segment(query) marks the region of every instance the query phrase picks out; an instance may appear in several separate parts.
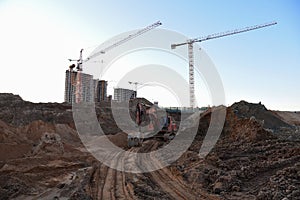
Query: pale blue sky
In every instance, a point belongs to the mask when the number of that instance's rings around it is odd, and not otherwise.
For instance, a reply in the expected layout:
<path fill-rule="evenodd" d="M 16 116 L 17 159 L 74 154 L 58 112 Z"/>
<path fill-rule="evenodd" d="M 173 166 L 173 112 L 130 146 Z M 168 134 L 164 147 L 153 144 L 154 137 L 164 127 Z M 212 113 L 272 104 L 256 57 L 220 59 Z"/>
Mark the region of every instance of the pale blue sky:
<path fill-rule="evenodd" d="M 67 58 L 77 58 L 81 47 L 91 52 L 97 45 L 118 34 L 131 30 L 144 27 L 158 20 L 163 23 L 162 28 L 170 29 L 181 33 L 191 38 L 276 20 L 278 25 L 237 35 L 205 42 L 200 45 L 212 59 L 222 79 L 228 104 L 241 100 L 264 103 L 268 108 L 282 110 L 300 110 L 300 11 L 300 2 L 295 0 L 267 1 L 262 0 L 240 1 L 160 1 L 156 0 L 152 1 L 129 0 L 125 1 L 112 1 L 46 0 L 42 1 L 10 0 L 0 0 L 0 53 L 1 59 L 0 92 L 8 92 L 19 94 L 26 100 L 37 102 L 62 102 L 64 90 L 64 73 L 69 64 Z"/>

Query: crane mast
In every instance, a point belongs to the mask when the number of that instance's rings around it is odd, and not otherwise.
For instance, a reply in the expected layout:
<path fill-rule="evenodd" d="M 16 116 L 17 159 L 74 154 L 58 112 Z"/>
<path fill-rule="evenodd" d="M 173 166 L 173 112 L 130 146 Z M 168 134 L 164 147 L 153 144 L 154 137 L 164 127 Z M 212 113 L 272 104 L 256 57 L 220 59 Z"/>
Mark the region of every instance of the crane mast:
<path fill-rule="evenodd" d="M 82 68 L 82 64 L 83 60 L 82 55 L 83 49 L 81 49 L 80 52 L 80 56 L 78 60 L 77 61 L 77 69 L 78 73 L 77 74 L 76 91 L 75 96 L 76 103 L 80 103 L 82 100 L 82 74 L 81 76 Z"/>
<path fill-rule="evenodd" d="M 194 74 L 194 61 L 193 48 L 193 44 L 196 42 L 202 42 L 207 40 L 220 38 L 223 37 L 241 33 L 270 26 L 277 24 L 277 22 L 272 22 L 270 23 L 266 23 L 264 24 L 251 26 L 239 29 L 232 30 L 230 31 L 217 33 L 192 39 L 187 40 L 186 42 L 175 44 L 171 44 L 171 49 L 175 49 L 176 47 L 184 45 L 188 45 L 188 49 L 189 67 L 189 85 L 190 103 L 190 107 L 194 108 L 195 107 L 195 103 Z"/>

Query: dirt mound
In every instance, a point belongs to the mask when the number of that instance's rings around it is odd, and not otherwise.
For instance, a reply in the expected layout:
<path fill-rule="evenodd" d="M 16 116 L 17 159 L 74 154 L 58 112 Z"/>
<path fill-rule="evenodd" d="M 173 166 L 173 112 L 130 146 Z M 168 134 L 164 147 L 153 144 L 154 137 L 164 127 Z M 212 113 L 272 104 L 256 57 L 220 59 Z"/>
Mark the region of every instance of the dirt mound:
<path fill-rule="evenodd" d="M 28 153 L 31 149 L 32 145 L 28 143 L 26 136 L 23 134 L 19 134 L 17 128 L 11 126 L 0 120 L 0 153 L 0 161 L 10 159 L 22 157 L 24 157 L 27 151 Z"/>
<path fill-rule="evenodd" d="M 258 121 L 254 118 L 249 118 L 251 119 L 243 119 L 237 120 L 237 122 L 232 125 L 232 129 L 230 132 L 230 139 L 234 141 L 242 141 L 253 142 L 260 141 L 264 140 L 269 139 L 272 137 L 270 133 L 263 128 L 262 123 Z"/>
<path fill-rule="evenodd" d="M 255 142 L 269 139 L 274 137 L 264 126 L 264 120 L 260 120 L 256 119 L 253 115 L 250 117 L 242 117 L 242 118 L 235 113 L 235 108 L 234 111 L 231 107 L 227 109 L 226 121 L 225 126 L 223 130 L 224 131 L 223 135 L 227 137 L 227 139 L 232 140 L 230 141 L 249 142 Z"/>
<path fill-rule="evenodd" d="M 121 148 L 126 149 L 127 147 L 127 134 L 123 132 L 119 132 L 119 133 L 113 135 L 109 135 L 107 136 L 109 140 L 117 146 Z"/>
<path fill-rule="evenodd" d="M 56 133 L 50 133 L 46 132 L 41 136 L 40 141 L 33 149 L 32 151 L 32 155 L 44 155 L 49 153 L 54 154 L 63 154 L 64 152 L 64 148 L 61 139 L 60 135 L 59 135 Z"/>
<path fill-rule="evenodd" d="M 269 129 L 278 130 L 282 127 L 290 127 L 292 126 L 288 124 L 280 119 L 274 112 L 267 109 L 263 104 L 259 103 L 257 104 L 249 103 L 245 101 L 241 101 L 236 103 L 235 103 L 230 107 L 236 115 L 240 118 L 250 118 L 253 116 L 258 120 L 260 120 L 264 122 L 262 127 Z"/>
<path fill-rule="evenodd" d="M 25 182 L 18 178 L 5 175 L 4 176 L 0 176 L 0 186 L 1 184 L 0 193 L 0 198 L 4 200 L 5 199 L 12 199 L 17 197 L 25 193 L 29 193 L 32 192 L 30 186 Z"/>
<path fill-rule="evenodd" d="M 19 95 L 15 95 L 11 93 L 0 93 L 0 106 L 7 106 L 11 104 L 19 103 L 23 103 L 24 101 Z"/>
<path fill-rule="evenodd" d="M 300 112 L 296 112 L 282 111 L 274 111 L 279 117 L 282 120 L 291 125 L 296 126 L 300 126 Z"/>
<path fill-rule="evenodd" d="M 0 160 L 4 161 L 10 159 L 23 158 L 30 155 L 35 154 L 40 154 L 37 152 L 45 152 L 44 149 L 48 152 L 59 152 L 63 148 L 63 144 L 71 144 L 75 148 L 82 145 L 75 130 L 67 125 L 47 123 L 40 120 L 29 123 L 28 125 L 16 127 L 9 125 L 2 121 L 0 121 L 0 143 L 1 141 L 0 149 L 1 151 Z"/>
<path fill-rule="evenodd" d="M 8 94 L 0 94 L 0 119 L 10 125 L 17 126 L 26 125 L 34 121 L 40 120 L 46 122 L 53 123 L 72 124 L 73 122 L 71 109 L 71 105 L 67 104 L 49 103 L 33 103 L 22 100 L 18 95 Z"/>
<path fill-rule="evenodd" d="M 199 159 L 198 155 L 200 147 L 210 122 L 211 115 L 211 111 L 209 110 L 201 116 L 200 123 L 196 139 L 189 149 L 174 165 L 182 174 L 186 182 L 191 183 L 193 188 L 202 188 L 211 193 L 215 193 L 226 199 L 254 199 L 258 196 L 262 199 L 282 199 L 287 196 L 292 199 L 298 199 L 300 196 L 297 190 L 292 190 L 286 187 L 282 187 L 281 184 L 289 182 L 293 183 L 292 189 L 299 184 L 294 182 L 298 176 L 296 171 L 289 168 L 300 162 L 300 145 L 299 141 L 295 141 L 287 140 L 287 137 L 283 138 L 279 137 L 281 132 L 276 133 L 265 127 L 264 122 L 269 121 L 275 117 L 273 113 L 266 110 L 264 106 L 257 104 L 250 104 L 245 102 L 241 102 L 241 106 L 237 103 L 227 109 L 225 124 L 219 140 L 210 153 L 204 160 Z M 288 177 L 294 177 L 281 182 L 273 181 L 273 177 L 283 173 Z M 275 128 L 282 131 L 282 124 L 285 128 L 287 123 L 283 123 L 277 116 L 276 120 L 280 123 Z M 260 120 L 255 117 L 256 112 L 258 112 L 258 117 L 267 117 L 266 119 L 262 118 Z M 268 127 L 273 124 L 269 123 Z M 283 179 L 282 177 L 276 179 Z"/>
<path fill-rule="evenodd" d="M 261 200 L 268 199 L 298 199 L 300 196 L 300 167 L 300 163 L 298 163 L 293 166 L 285 168 L 282 170 L 277 171 L 276 174 L 271 177 L 270 178 L 268 182 L 259 192 L 257 199 Z"/>

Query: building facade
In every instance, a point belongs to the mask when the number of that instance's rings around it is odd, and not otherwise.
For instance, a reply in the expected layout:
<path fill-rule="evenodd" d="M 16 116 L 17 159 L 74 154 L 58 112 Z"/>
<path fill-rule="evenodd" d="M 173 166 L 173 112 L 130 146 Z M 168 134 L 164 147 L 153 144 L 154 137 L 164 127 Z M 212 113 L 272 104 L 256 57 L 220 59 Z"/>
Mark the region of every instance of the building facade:
<path fill-rule="evenodd" d="M 80 73 L 81 83 L 81 95 L 77 97 L 80 102 L 95 102 L 106 101 L 107 99 L 107 81 L 95 79 L 94 80 L 92 75 L 83 73 Z M 64 101 L 70 103 L 75 103 L 76 101 L 76 93 L 79 93 L 80 90 L 77 87 L 78 72 L 76 71 L 70 70 L 66 70 L 65 83 L 65 88 Z"/>
<path fill-rule="evenodd" d="M 97 80 L 96 94 L 96 98 L 95 101 L 97 102 L 106 101 L 108 100 L 107 93 L 107 81 L 103 80 Z"/>
<path fill-rule="evenodd" d="M 114 88 L 114 100 L 119 102 L 130 101 L 128 100 L 136 98 L 137 94 L 137 92 L 133 90 L 122 88 Z"/>
<path fill-rule="evenodd" d="M 66 70 L 65 83 L 65 87 L 64 102 L 72 103 L 76 101 L 75 100 L 76 96 L 75 97 L 76 89 L 76 82 L 77 72 L 70 70 Z"/>
<path fill-rule="evenodd" d="M 64 102 L 73 103 L 78 102 L 76 101 L 83 102 L 95 102 L 108 101 L 112 99 L 110 94 L 110 99 L 107 95 L 107 87 L 108 83 L 104 80 L 95 79 L 94 80 L 92 75 L 83 73 L 81 72 L 79 77 L 79 72 L 75 71 L 70 66 L 69 70 L 66 70 L 65 81 L 65 85 Z M 80 77 L 81 81 L 81 87 L 77 87 L 78 83 L 77 82 Z"/>

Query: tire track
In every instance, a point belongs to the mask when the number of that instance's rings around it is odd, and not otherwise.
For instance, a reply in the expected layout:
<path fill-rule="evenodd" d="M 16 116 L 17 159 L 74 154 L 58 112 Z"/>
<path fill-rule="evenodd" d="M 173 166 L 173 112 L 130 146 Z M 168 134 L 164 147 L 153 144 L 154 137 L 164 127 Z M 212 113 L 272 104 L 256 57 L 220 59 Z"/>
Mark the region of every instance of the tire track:
<path fill-rule="evenodd" d="M 181 180 L 177 177 L 173 175 L 171 171 L 166 167 L 161 169 L 160 169 L 153 172 L 149 173 L 151 178 L 152 178 L 153 182 L 160 186 L 160 188 L 172 198 L 175 199 L 181 199 L 185 200 L 200 199 L 198 198 L 205 199 L 211 199 L 210 197 L 202 192 L 197 192 L 197 194 L 194 193 L 191 188 L 184 184 L 183 180 Z M 153 167 L 157 167 L 157 169 L 160 165 L 159 161 L 155 159 L 154 155 L 150 153 L 149 160 L 149 165 Z M 155 143 L 150 146 L 149 147 L 150 151 L 151 149 L 153 150 L 157 149 L 158 144 L 156 143 Z"/>
<path fill-rule="evenodd" d="M 97 180 L 99 179 L 96 177 L 99 177 L 99 172 L 98 167 L 94 167 L 93 166 L 92 171 L 89 182 L 89 186 L 90 194 L 92 197 L 96 197 L 98 193 L 99 183 Z"/>
<path fill-rule="evenodd" d="M 130 191 L 126 184 L 126 176 L 125 172 L 114 169 L 118 164 L 119 165 L 120 165 L 122 169 L 124 166 L 126 156 L 122 153 L 118 153 L 118 154 L 114 156 L 111 160 L 111 161 L 110 165 L 114 167 L 114 168 L 112 168 L 105 166 L 107 170 L 106 173 L 105 180 L 103 184 L 102 191 L 100 196 L 98 196 L 99 198 L 104 200 L 109 199 L 113 200 L 120 199 L 126 199 L 132 200 L 130 199 L 135 199 L 133 195 Z"/>
<path fill-rule="evenodd" d="M 172 199 L 192 200 L 195 199 L 214 199 L 207 195 L 206 195 L 200 191 L 195 193 L 192 189 L 185 184 L 183 180 L 176 176 L 167 168 L 165 168 L 148 173 L 135 174 L 127 173 L 110 168 L 103 164 L 100 164 L 92 174 L 92 181 L 90 186 L 91 196 L 95 199 L 108 200 L 106 199 L 115 200 L 119 199 L 124 200 L 133 200 L 138 198 L 134 193 L 136 185 L 131 185 L 137 180 L 146 185 L 149 179 L 153 183 L 156 188 L 168 197 Z M 129 159 L 125 154 L 119 153 L 112 157 L 110 165 L 114 167 L 118 165 L 122 168 L 124 168 L 125 162 L 130 165 L 130 161 L 135 163 L 137 166 L 141 166 L 142 161 L 140 157 L 133 157 Z M 142 148 L 131 148 L 128 153 L 149 152 L 158 148 L 159 143 L 155 142 L 149 142 Z M 159 167 L 160 163 L 156 160 L 154 155 L 148 155 L 150 162 L 146 164 L 151 168 Z M 150 197 L 157 198 L 153 192 Z"/>
<path fill-rule="evenodd" d="M 162 192 L 167 193 L 170 198 L 174 199 L 178 199 L 189 200 L 196 199 L 194 195 L 190 195 L 193 194 L 185 188 L 182 188 L 180 185 L 182 184 L 177 181 L 175 181 L 168 176 L 167 176 L 165 172 L 164 172 L 160 169 L 146 174 L 150 175 L 148 176 L 144 175 L 145 179 L 146 178 L 150 177 L 153 183 L 154 183 L 161 188 Z M 151 153 L 148 160 L 151 161 L 147 163 L 149 167 L 157 167 L 159 166 L 158 161 L 151 156 L 150 157 Z M 158 143 L 146 143 L 150 145 L 142 150 L 148 152 L 149 152 L 158 148 Z M 140 160 L 136 160 L 136 163 L 138 164 L 142 161 Z"/>
<path fill-rule="evenodd" d="M 127 186 L 126 179 L 125 175 L 126 176 L 125 172 L 116 170 L 115 169 L 116 173 L 115 182 L 116 184 L 115 188 L 116 188 L 115 192 L 117 197 L 119 197 L 116 199 L 121 199 L 130 200 L 134 199 L 133 195 L 130 192 L 128 187 Z M 125 160 L 126 156 L 125 155 L 120 157 L 122 158 L 120 160 L 119 158 L 118 165 L 120 165 L 122 170 L 123 168 L 124 170 Z"/>
<path fill-rule="evenodd" d="M 123 191 L 119 189 L 120 185 L 121 185 L 122 188 L 122 184 L 118 183 L 117 170 L 114 169 L 106 166 L 107 170 L 106 178 L 104 182 L 101 198 L 102 199 L 106 200 L 107 199 L 113 200 L 120 199 L 120 197 L 124 196 L 124 192 L 123 194 L 117 193 Z M 111 159 L 110 166 L 116 167 L 120 163 L 120 158 L 122 158 L 122 156 L 120 156 L 120 153 L 118 153 Z"/>
<path fill-rule="evenodd" d="M 180 182 L 178 182 L 173 176 L 173 179 L 166 173 L 164 169 L 160 169 L 150 173 L 151 176 L 154 182 L 158 184 L 163 190 L 164 191 L 169 194 L 172 198 L 177 199 L 189 200 L 196 199 L 195 197 L 187 188 L 183 188 Z M 157 166 L 157 163 L 153 162 L 151 162 L 150 165 L 155 166 Z M 152 157 L 152 161 L 154 160 Z"/>
<path fill-rule="evenodd" d="M 101 164 L 101 168 L 100 166 L 99 171 L 100 177 L 99 175 L 99 180 L 102 180 L 100 181 L 99 190 L 97 195 L 97 199 L 103 199 L 104 187 L 105 186 L 108 173 L 108 167 L 102 163 Z"/>

